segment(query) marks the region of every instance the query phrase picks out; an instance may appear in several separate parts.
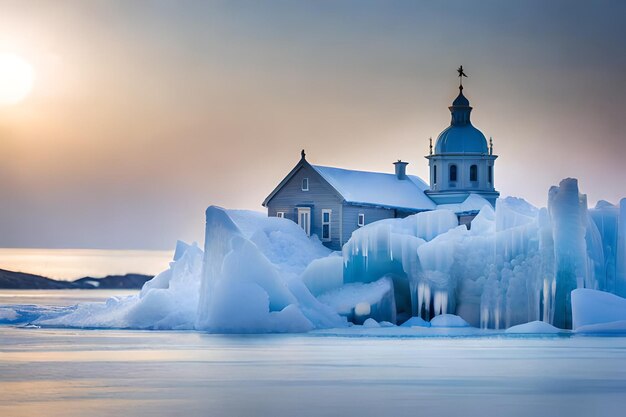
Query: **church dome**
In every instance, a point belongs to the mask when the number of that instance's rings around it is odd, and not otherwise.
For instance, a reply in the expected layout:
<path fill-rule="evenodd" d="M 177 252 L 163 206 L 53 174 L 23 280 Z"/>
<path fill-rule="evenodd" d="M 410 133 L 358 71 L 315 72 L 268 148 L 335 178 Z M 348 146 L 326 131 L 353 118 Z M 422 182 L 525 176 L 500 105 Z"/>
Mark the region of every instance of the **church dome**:
<path fill-rule="evenodd" d="M 452 116 L 451 125 L 442 132 L 438 136 L 435 148 L 435 154 L 447 154 L 467 153 L 488 154 L 488 145 L 485 136 L 476 128 L 471 124 L 470 115 L 472 108 L 469 104 L 469 100 L 463 95 L 462 88 L 460 86 L 460 92 L 450 108 Z"/>
<path fill-rule="evenodd" d="M 470 124 L 463 126 L 456 126 L 452 125 L 445 129 L 438 137 L 435 148 L 435 154 L 456 153 L 469 153 L 488 154 L 488 147 L 486 138 L 480 131 Z"/>

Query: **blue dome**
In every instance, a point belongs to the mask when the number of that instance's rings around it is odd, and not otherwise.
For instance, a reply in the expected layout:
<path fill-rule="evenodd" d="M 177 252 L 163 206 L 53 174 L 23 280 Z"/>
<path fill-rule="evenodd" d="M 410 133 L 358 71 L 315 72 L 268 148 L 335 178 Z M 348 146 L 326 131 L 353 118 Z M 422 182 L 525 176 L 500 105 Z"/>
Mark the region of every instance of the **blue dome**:
<path fill-rule="evenodd" d="M 462 126 L 458 126 L 452 125 L 447 128 L 438 136 L 435 148 L 435 154 L 456 153 L 469 153 L 488 154 L 488 147 L 486 138 L 479 130 L 469 123 Z"/>
<path fill-rule="evenodd" d="M 435 154 L 450 154 L 465 153 L 488 154 L 488 147 L 486 137 L 470 123 L 470 115 L 472 108 L 469 104 L 469 100 L 462 94 L 462 87 L 460 87 L 460 92 L 450 108 L 452 116 L 451 125 L 442 132 L 438 136 L 435 148 Z"/>

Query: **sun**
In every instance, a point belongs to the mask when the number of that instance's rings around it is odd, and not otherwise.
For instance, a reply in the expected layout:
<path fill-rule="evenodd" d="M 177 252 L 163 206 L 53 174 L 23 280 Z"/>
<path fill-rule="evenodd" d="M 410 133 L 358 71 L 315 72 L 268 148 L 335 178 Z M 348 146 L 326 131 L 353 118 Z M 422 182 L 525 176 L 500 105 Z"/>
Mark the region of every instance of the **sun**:
<path fill-rule="evenodd" d="M 0 53 L 0 106 L 6 106 L 16 104 L 24 100 L 32 90 L 34 81 L 34 74 L 33 67 L 27 62 L 19 56 L 12 54 Z"/>

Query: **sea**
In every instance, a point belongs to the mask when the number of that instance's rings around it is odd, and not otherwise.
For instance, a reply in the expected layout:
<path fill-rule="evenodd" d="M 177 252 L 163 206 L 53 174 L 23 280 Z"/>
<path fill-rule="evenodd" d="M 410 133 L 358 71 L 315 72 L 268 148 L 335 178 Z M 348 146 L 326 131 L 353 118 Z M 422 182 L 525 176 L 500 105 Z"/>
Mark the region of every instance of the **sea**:
<path fill-rule="evenodd" d="M 39 328 L 28 326 L 0 326 L 0 417 L 119 417 L 223 416 L 228 417 L 358 416 L 363 417 L 400 416 L 550 416 L 622 416 L 626 407 L 626 337 L 521 336 L 415 338 L 327 336 L 313 333 L 290 335 L 218 335 L 192 331 L 144 331 L 108 329 Z M 35 303 L 41 305 L 72 305 L 79 302 L 104 302 L 108 297 L 130 295 L 133 291 L 71 290 L 13 290 L 0 293 L 0 305 Z"/>
<path fill-rule="evenodd" d="M 109 275 L 122 275 L 128 273 L 137 273 L 149 275 L 154 275 L 168 268 L 169 263 L 173 256 L 173 251 L 159 250 L 113 250 L 91 249 L 44 249 L 0 248 L 0 269 L 30 273 L 60 280 L 72 280 L 88 276 L 93 277 L 103 277 Z"/>

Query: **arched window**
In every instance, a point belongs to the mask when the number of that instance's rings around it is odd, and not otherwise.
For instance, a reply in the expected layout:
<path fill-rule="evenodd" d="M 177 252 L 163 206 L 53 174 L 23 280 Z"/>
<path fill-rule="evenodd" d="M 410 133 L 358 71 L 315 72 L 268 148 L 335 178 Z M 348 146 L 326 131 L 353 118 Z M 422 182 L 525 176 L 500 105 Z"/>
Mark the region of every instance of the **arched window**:
<path fill-rule="evenodd" d="M 437 167 L 438 166 L 434 165 L 433 170 L 433 184 L 437 184 Z"/>
<path fill-rule="evenodd" d="M 449 180 L 452 181 L 457 181 L 457 166 L 455 165 L 450 165 L 449 172 Z"/>
<path fill-rule="evenodd" d="M 478 181 L 478 170 L 477 165 L 471 165 L 470 170 L 470 181 L 474 182 L 477 181 Z"/>
<path fill-rule="evenodd" d="M 488 180 L 491 185 L 493 182 L 493 166 L 490 165 L 488 168 Z"/>

